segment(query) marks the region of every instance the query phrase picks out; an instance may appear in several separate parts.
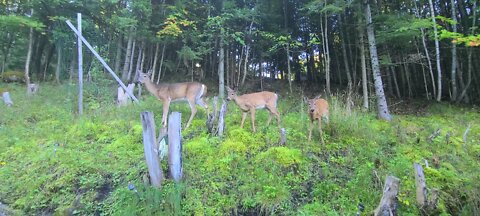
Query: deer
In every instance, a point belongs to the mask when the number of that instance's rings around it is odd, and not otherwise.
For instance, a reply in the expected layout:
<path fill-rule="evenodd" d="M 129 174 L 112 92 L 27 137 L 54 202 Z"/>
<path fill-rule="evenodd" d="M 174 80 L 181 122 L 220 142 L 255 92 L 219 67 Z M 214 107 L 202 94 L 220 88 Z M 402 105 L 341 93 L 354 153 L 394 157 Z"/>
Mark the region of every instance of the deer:
<path fill-rule="evenodd" d="M 253 132 L 256 132 L 255 121 L 255 115 L 256 109 L 267 109 L 270 113 L 267 123 L 267 127 L 269 125 L 273 116 L 275 116 L 279 125 L 280 125 L 280 115 L 277 109 L 277 105 L 278 95 L 275 93 L 267 91 L 258 92 L 254 93 L 239 95 L 233 89 L 226 87 L 228 93 L 227 100 L 229 101 L 233 100 L 236 104 L 241 109 L 242 113 L 242 119 L 240 128 L 243 128 L 247 113 L 250 112 Z"/>
<path fill-rule="evenodd" d="M 189 105 L 191 110 L 191 114 L 189 119 L 185 128 L 189 127 L 194 117 L 197 112 L 196 103 L 206 110 L 207 117 L 209 113 L 209 108 L 207 104 L 204 100 L 207 93 L 207 86 L 201 83 L 197 82 L 168 83 L 155 84 L 150 80 L 151 72 L 145 73 L 138 71 L 138 78 L 137 82 L 145 84 L 148 91 L 152 94 L 159 100 L 163 101 L 163 108 L 162 123 L 163 127 L 167 127 L 167 118 L 169 107 L 171 102 L 180 101 L 187 101 Z"/>
<path fill-rule="evenodd" d="M 318 129 L 320 134 L 321 142 L 324 143 L 323 137 L 322 134 L 322 118 L 324 118 L 326 123 L 328 123 L 329 119 L 329 106 L 328 102 L 324 99 L 320 98 L 320 95 L 312 99 L 304 98 L 304 99 L 308 105 L 308 115 L 310 119 L 309 136 L 308 140 L 311 141 L 312 132 L 315 120 L 316 121 L 318 121 Z"/>

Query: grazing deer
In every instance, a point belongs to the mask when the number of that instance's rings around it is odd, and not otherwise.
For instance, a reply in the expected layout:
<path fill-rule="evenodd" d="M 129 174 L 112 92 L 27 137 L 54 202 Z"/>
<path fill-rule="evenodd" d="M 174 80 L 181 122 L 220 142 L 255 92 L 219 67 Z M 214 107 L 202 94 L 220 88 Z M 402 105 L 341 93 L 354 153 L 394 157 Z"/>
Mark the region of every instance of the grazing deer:
<path fill-rule="evenodd" d="M 228 93 L 227 100 L 233 100 L 239 107 L 242 111 L 242 117 L 241 126 L 243 129 L 244 122 L 247 114 L 249 111 L 251 115 L 252 127 L 253 131 L 256 132 L 255 123 L 255 113 L 256 109 L 261 109 L 266 108 L 270 113 L 267 124 L 268 127 L 274 114 L 276 118 L 279 125 L 280 123 L 280 117 L 279 113 L 277 109 L 277 104 L 278 94 L 266 91 L 265 91 L 237 96 L 236 92 L 228 87 L 226 87 Z"/>
<path fill-rule="evenodd" d="M 314 121 L 318 120 L 318 127 L 322 143 L 324 143 L 322 133 L 322 117 L 325 118 L 326 123 L 328 123 L 329 117 L 329 113 L 328 102 L 324 99 L 320 98 L 320 96 L 318 96 L 313 99 L 310 99 L 304 98 L 308 105 L 308 113 L 310 120 L 309 136 L 308 140 L 310 141 L 311 140 L 312 132 L 314 124 Z"/>
<path fill-rule="evenodd" d="M 196 82 L 172 83 L 168 83 L 154 84 L 150 79 L 151 71 L 148 74 L 140 72 L 138 74 L 138 83 L 144 83 L 148 91 L 155 96 L 155 97 L 163 102 L 163 110 L 162 123 L 165 128 L 167 124 L 167 118 L 169 107 L 171 102 L 180 101 L 184 101 L 186 100 L 189 104 L 191 110 L 191 114 L 187 124 L 185 128 L 188 128 L 197 111 L 196 104 L 197 104 L 205 108 L 208 117 L 209 110 L 208 105 L 205 103 L 204 98 L 207 92 L 207 88 L 206 85 Z"/>

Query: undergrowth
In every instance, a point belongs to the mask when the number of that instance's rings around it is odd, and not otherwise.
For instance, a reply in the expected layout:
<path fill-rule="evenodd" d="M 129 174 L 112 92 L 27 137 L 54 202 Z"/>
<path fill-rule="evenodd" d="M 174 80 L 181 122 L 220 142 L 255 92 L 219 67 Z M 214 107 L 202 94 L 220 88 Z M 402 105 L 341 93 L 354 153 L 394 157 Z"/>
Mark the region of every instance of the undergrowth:
<path fill-rule="evenodd" d="M 424 165 L 428 188 L 437 188 L 440 192 L 438 214 L 451 215 L 474 215 L 480 213 L 479 163 L 480 159 L 479 113 L 476 109 L 440 103 L 430 105 L 422 115 L 395 115 L 393 121 L 389 123 L 377 119 L 373 111 L 361 112 L 359 108 L 348 110 L 341 94 L 329 98 L 331 118 L 328 124 L 324 124 L 325 145 L 321 145 L 318 131 L 314 130 L 313 141 L 308 142 L 308 119 L 300 95 L 280 96 L 279 107 L 282 120 L 281 125 L 265 125 L 269 114 L 265 111 L 258 111 L 256 121 L 258 132 L 252 133 L 249 118 L 244 128 L 240 128 L 241 113 L 233 103 L 229 103 L 225 136 L 221 138 L 206 134 L 206 114 L 200 107 L 191 127 L 183 131 L 183 160 L 184 180 L 180 185 L 166 180 L 160 190 L 146 185 L 144 179 L 148 179 L 143 153 L 140 112 L 145 110 L 154 111 L 157 127 L 161 120 L 161 104 L 145 91 L 140 106 L 132 105 L 121 107 L 115 106 L 115 86 L 89 83 L 85 88 L 85 112 L 83 116 L 77 116 L 76 86 L 67 84 L 61 86 L 44 84 L 37 95 L 27 98 L 23 87 L 12 84 L 3 87 L 9 90 L 15 106 L 8 107 L 0 103 L 0 202 L 6 204 L 20 215 L 52 214 L 57 215 L 77 214 L 82 215 L 355 215 L 359 204 L 365 206 L 364 214 L 370 214 L 376 207 L 381 197 L 384 178 L 389 174 L 400 178 L 399 211 L 403 215 L 419 215 L 415 195 L 414 161 Z M 185 103 L 173 103 L 169 110 L 181 112 L 184 125 L 190 112 Z M 287 144 L 279 145 L 279 126 L 287 130 Z M 440 134 L 431 140 L 427 138 L 439 128 Z M 464 142 L 463 136 L 467 126 L 471 129 Z M 162 161 L 162 167 L 167 174 L 166 161 Z"/>

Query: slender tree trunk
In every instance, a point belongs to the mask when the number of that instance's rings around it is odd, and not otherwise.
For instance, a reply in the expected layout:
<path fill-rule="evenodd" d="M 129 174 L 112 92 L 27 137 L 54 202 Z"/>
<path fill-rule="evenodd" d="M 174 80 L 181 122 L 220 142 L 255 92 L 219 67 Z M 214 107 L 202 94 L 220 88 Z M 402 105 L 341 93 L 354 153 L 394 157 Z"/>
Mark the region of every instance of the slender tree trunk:
<path fill-rule="evenodd" d="M 219 43 L 220 43 L 219 57 L 218 68 L 219 86 L 219 97 L 222 101 L 225 97 L 224 90 L 225 89 L 224 82 L 224 61 L 225 57 L 224 53 L 223 34 L 221 33 L 220 39 Z"/>
<path fill-rule="evenodd" d="M 158 84 L 162 75 L 162 72 L 164 60 L 165 52 L 166 44 L 164 43 L 162 48 L 162 52 L 160 62 L 158 76 L 156 82 Z"/>
<path fill-rule="evenodd" d="M 133 40 L 131 51 L 130 59 L 128 64 L 129 66 L 126 80 L 124 80 L 129 82 L 131 80 L 131 76 L 133 69 L 134 60 L 135 54 L 136 44 L 136 40 Z M 139 55 L 140 57 L 140 54 Z"/>
<path fill-rule="evenodd" d="M 230 66 L 230 53 L 229 48 L 228 46 L 225 53 L 226 65 L 226 85 L 229 86 L 230 86 L 230 75 L 231 71 Z"/>
<path fill-rule="evenodd" d="M 155 77 L 156 71 L 157 62 L 159 51 L 159 42 L 157 42 L 156 45 L 154 57 L 152 69 L 151 81 L 153 82 Z"/>
<path fill-rule="evenodd" d="M 401 98 L 401 94 L 398 83 L 395 69 L 393 66 L 390 66 L 391 75 L 393 78 L 394 85 L 395 87 L 396 97 L 400 99 Z"/>
<path fill-rule="evenodd" d="M 32 57 L 33 45 L 33 36 L 34 38 L 33 28 L 31 27 L 29 31 L 29 43 L 27 55 L 25 66 L 25 81 L 28 87 L 30 83 L 30 76 L 29 76 L 31 57 Z M 33 9 L 31 9 L 31 17 L 33 14 Z"/>
<path fill-rule="evenodd" d="M 374 76 L 375 88 L 376 95 L 377 99 L 377 106 L 378 114 L 379 118 L 389 121 L 393 120 L 390 114 L 384 92 L 380 69 L 379 66 L 377 51 L 375 38 L 374 31 L 374 27 L 372 22 L 372 18 L 369 0 L 364 1 L 365 5 L 365 13 L 367 24 L 367 33 L 369 44 L 371 60 L 373 76 Z"/>
<path fill-rule="evenodd" d="M 433 69 L 429 52 L 427 48 L 427 46 L 425 30 L 424 28 L 420 28 L 422 37 L 422 43 L 424 50 L 425 55 L 427 59 L 428 67 L 430 74 L 431 81 L 432 85 L 433 92 L 433 96 L 435 99 L 437 94 L 436 91 L 437 91 L 434 76 Z M 416 1 L 413 1 L 415 6 L 415 14 L 417 18 L 421 18 L 420 16 L 418 7 Z M 430 98 L 429 95 L 428 98 Z"/>
<path fill-rule="evenodd" d="M 470 87 L 472 80 L 473 63 L 472 60 L 473 48 L 471 47 L 469 47 L 467 53 L 468 51 L 467 58 L 467 83 L 463 89 L 460 95 L 457 99 L 458 103 L 459 102 L 468 95 L 466 95 L 466 94 L 469 87 Z M 475 33 L 474 28 L 475 30 L 476 20 L 476 13 L 477 1 L 474 1 L 472 10 L 473 12 L 473 18 L 471 34 L 473 35 Z"/>
<path fill-rule="evenodd" d="M 451 66 L 452 64 L 451 73 L 451 80 L 452 90 L 451 101 L 455 101 L 457 97 L 457 83 L 456 79 L 457 79 L 456 73 L 457 69 L 457 53 L 456 44 L 452 42 L 452 50 L 451 48 L 452 54 L 452 59 Z M 456 13 L 456 5 L 455 0 L 451 0 L 451 12 L 452 20 L 455 22 L 452 24 L 453 32 L 457 33 L 457 23 L 456 25 L 457 20 Z"/>
<path fill-rule="evenodd" d="M 346 48 L 346 44 L 345 41 L 346 37 L 344 33 L 342 33 L 342 37 L 341 41 L 343 58 L 344 66 L 347 77 L 348 93 L 350 95 L 353 86 L 352 83 L 352 79 L 350 71 L 350 66 L 348 61 L 348 57 Z M 345 22 L 346 21 L 343 21 L 343 25 Z M 338 18 L 341 20 L 342 20 L 342 18 Z M 343 30 L 342 32 L 344 32 Z"/>
<path fill-rule="evenodd" d="M 120 68 L 121 64 L 122 50 L 122 35 L 120 35 L 119 37 L 118 35 L 117 43 L 115 59 L 115 63 L 114 70 L 118 75 Z"/>
<path fill-rule="evenodd" d="M 58 52 L 57 53 L 57 62 L 55 74 L 55 80 L 57 84 L 60 84 L 60 74 L 62 66 L 61 64 L 62 62 L 62 49 L 59 45 L 57 48 Z"/>
<path fill-rule="evenodd" d="M 360 51 L 360 55 L 362 74 L 362 79 L 363 99 L 363 108 L 367 111 L 369 107 L 368 90 L 367 70 L 366 66 L 365 47 L 364 37 L 364 33 L 360 28 L 359 30 L 359 39 Z"/>
<path fill-rule="evenodd" d="M 435 13 L 433 4 L 432 0 L 429 0 L 430 7 L 430 11 L 433 24 L 435 41 L 436 55 L 437 76 L 437 88 L 438 86 L 437 92 L 437 96 L 436 100 L 439 101 L 441 101 L 442 93 L 442 75 L 441 71 L 440 52 L 440 48 L 439 41 L 438 32 L 436 24 Z"/>
<path fill-rule="evenodd" d="M 127 48 L 125 57 L 124 62 L 122 73 L 122 80 L 125 81 L 127 80 L 130 67 L 131 58 L 133 39 L 133 26 L 132 28 L 131 26 L 130 31 L 128 38 Z"/>
<path fill-rule="evenodd" d="M 330 79 L 331 81 L 330 74 L 330 64 L 331 60 L 330 55 L 328 43 L 328 17 L 326 13 L 325 16 L 325 24 L 324 26 L 322 16 L 319 18 L 321 18 L 320 23 L 322 39 L 322 47 L 324 54 L 324 58 L 325 76 L 326 92 L 329 97 L 331 94 L 331 86 Z M 326 0 L 324 4 L 327 4 Z"/>

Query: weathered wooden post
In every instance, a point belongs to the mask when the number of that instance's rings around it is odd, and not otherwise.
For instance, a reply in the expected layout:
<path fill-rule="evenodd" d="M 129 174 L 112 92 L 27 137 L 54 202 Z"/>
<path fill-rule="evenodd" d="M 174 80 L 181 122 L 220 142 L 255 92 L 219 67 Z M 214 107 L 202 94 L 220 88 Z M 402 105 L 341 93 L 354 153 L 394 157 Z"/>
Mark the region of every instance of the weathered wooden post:
<path fill-rule="evenodd" d="M 286 136 L 286 132 L 285 128 L 281 128 L 280 131 L 280 140 L 279 144 L 282 145 L 284 145 L 286 142 L 287 141 Z"/>
<path fill-rule="evenodd" d="M 81 115 L 83 114 L 83 59 L 82 44 L 81 35 L 82 37 L 81 17 L 81 13 L 77 13 L 77 29 L 79 33 L 77 40 L 78 61 L 78 83 L 79 87 L 78 104 L 78 114 Z"/>
<path fill-rule="evenodd" d="M 28 84 L 27 91 L 27 95 L 30 96 L 31 96 L 37 93 L 39 89 L 39 85 L 37 84 L 31 83 L 33 84 Z"/>
<path fill-rule="evenodd" d="M 415 176 L 416 188 L 416 195 L 417 205 L 420 209 L 421 210 L 427 213 L 435 213 L 431 211 L 433 211 L 436 209 L 436 205 L 438 200 L 438 196 L 436 188 L 431 191 L 430 197 L 428 197 L 428 190 L 426 182 L 422 165 L 418 164 L 419 163 L 414 163 Z"/>
<path fill-rule="evenodd" d="M 399 189 L 400 179 L 397 178 L 393 176 L 387 176 L 384 187 L 383 191 L 383 195 L 380 202 L 379 206 L 375 209 L 374 215 L 377 216 L 393 216 L 397 215 L 397 197 Z"/>
<path fill-rule="evenodd" d="M 223 99 L 222 105 L 220 111 L 218 123 L 218 126 L 217 131 L 218 129 L 217 135 L 221 137 L 221 135 L 222 137 L 224 132 L 225 126 L 224 118 L 227 111 L 227 102 L 224 100 Z"/>
<path fill-rule="evenodd" d="M 122 87 L 118 87 L 117 92 L 117 105 L 120 106 L 124 106 L 128 104 L 131 99 L 127 91 L 133 93 L 135 85 L 136 84 L 130 83 L 132 84 L 128 84 L 127 89 L 125 92 Z"/>
<path fill-rule="evenodd" d="M 182 155 L 181 131 L 181 113 L 177 112 L 174 112 L 170 114 L 168 121 L 168 161 L 170 177 L 176 182 L 180 182 L 183 176 Z"/>
<path fill-rule="evenodd" d="M 211 134 L 214 133 L 214 125 L 217 115 L 217 108 L 218 96 L 215 96 L 213 100 L 212 113 L 208 114 L 207 122 L 206 123 L 208 132 Z"/>
<path fill-rule="evenodd" d="M 3 100 L 8 107 L 9 105 L 9 107 L 13 105 L 13 102 L 10 97 L 9 92 L 3 92 L 2 94 Z"/>
<path fill-rule="evenodd" d="M 153 112 L 142 112 L 141 115 L 143 134 L 144 152 L 150 177 L 150 181 L 153 186 L 159 188 L 161 187 L 161 184 L 164 178 L 163 172 L 161 168 L 158 156 L 155 152 L 156 152 L 154 146 L 156 145 L 155 132 L 155 125 L 153 116 Z"/>

